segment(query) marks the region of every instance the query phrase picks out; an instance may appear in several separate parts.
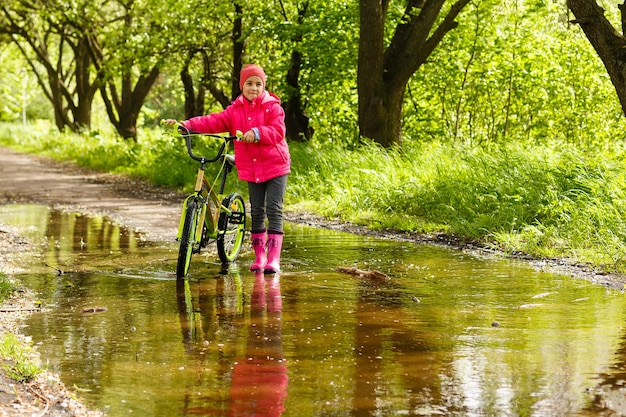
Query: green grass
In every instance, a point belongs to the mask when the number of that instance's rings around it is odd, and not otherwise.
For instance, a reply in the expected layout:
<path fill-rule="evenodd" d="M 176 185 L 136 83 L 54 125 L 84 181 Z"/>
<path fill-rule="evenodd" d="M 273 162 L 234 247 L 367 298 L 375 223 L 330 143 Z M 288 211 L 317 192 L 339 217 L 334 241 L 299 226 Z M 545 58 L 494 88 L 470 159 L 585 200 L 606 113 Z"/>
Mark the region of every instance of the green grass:
<path fill-rule="evenodd" d="M 16 336 L 10 333 L 0 333 L 0 366 L 10 377 L 19 382 L 27 382 L 33 379 L 41 372 L 41 368 L 30 359 L 28 355 L 30 348 L 25 344 L 19 341 Z M 5 274 L 0 273 L 0 303 L 8 298 L 14 293 L 16 289 L 14 285 Z"/>
<path fill-rule="evenodd" d="M 446 233 L 466 241 L 473 241 L 508 252 L 521 252 L 538 257 L 565 257 L 611 271 L 626 272 L 626 204 L 625 151 L 619 144 L 606 145 L 603 149 L 589 149 L 561 143 L 545 143 L 540 146 L 519 142 L 482 147 L 440 142 L 405 144 L 404 149 L 386 150 L 374 144 L 366 144 L 354 150 L 328 145 L 290 143 L 293 163 L 286 200 L 286 210 L 306 210 L 379 229 L 389 228 L 418 233 Z M 160 131 L 143 131 L 137 143 L 130 144 L 105 134 L 82 135 L 62 134 L 43 127 L 33 127 L 28 137 L 21 136 L 14 125 L 0 126 L 0 143 L 33 153 L 39 153 L 98 169 L 121 173 L 180 189 L 192 184 L 197 166 L 186 155 L 183 143 Z M 233 180 L 235 188 L 245 194 L 246 185 Z M 207 143 L 204 149 L 212 149 L 213 144 Z"/>
<path fill-rule="evenodd" d="M 4 273 L 0 273 L 0 303 L 12 296 L 16 289 L 12 282 L 8 278 Z"/>
<path fill-rule="evenodd" d="M 29 357 L 30 348 L 25 344 L 18 340 L 16 336 L 7 332 L 0 339 L 0 359 L 4 362 L 1 366 L 11 378 L 19 382 L 28 382 L 32 380 L 41 373 L 42 369 Z"/>
<path fill-rule="evenodd" d="M 625 180 L 624 150 L 620 148 L 594 152 L 560 144 L 538 147 L 516 143 L 494 146 L 489 149 L 450 144 L 430 143 L 406 148 L 401 151 L 386 151 L 374 145 L 366 146 L 356 151 L 303 148 L 292 146 L 296 172 L 290 180 L 290 192 L 298 204 L 323 214 L 376 228 L 391 228 L 420 233 L 442 232 L 510 252 L 521 252 L 540 257 L 566 257 L 593 264 L 608 270 L 626 271 Z"/>

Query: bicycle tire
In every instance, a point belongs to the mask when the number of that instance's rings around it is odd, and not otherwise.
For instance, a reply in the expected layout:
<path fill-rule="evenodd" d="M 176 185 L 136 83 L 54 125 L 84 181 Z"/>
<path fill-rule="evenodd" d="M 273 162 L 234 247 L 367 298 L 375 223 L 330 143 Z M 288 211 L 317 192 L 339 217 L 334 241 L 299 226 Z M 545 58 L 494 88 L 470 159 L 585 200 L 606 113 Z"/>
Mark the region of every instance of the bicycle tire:
<path fill-rule="evenodd" d="M 193 249 L 195 232 L 198 226 L 199 218 L 198 201 L 192 200 L 188 202 L 183 229 L 181 234 L 176 273 L 177 279 L 182 279 L 187 275 L 191 261 L 191 257 L 194 251 Z"/>
<path fill-rule="evenodd" d="M 243 197 L 237 193 L 233 193 L 222 200 L 222 205 L 230 209 L 232 214 L 221 212 L 218 222 L 218 233 L 216 241 L 218 253 L 220 259 L 222 263 L 229 263 L 235 261 L 239 253 L 243 243 L 245 232 L 245 228 L 246 212 Z"/>

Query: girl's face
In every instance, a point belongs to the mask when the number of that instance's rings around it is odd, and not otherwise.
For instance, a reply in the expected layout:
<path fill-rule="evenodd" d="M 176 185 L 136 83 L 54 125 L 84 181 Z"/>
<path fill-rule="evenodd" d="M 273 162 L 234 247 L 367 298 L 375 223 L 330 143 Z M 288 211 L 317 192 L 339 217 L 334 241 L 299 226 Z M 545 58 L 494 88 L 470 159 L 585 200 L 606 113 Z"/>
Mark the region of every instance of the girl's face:
<path fill-rule="evenodd" d="M 255 98 L 261 95 L 264 90 L 263 83 L 262 79 L 258 76 L 251 76 L 245 81 L 243 85 L 243 89 L 242 93 L 247 100 L 251 101 Z"/>

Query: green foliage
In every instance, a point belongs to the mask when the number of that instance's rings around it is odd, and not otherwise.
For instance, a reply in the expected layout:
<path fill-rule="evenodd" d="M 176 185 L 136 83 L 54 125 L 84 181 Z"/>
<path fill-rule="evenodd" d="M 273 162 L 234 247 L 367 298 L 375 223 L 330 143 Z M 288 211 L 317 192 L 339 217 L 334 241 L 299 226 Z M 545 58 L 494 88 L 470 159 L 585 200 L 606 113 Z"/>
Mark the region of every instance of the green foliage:
<path fill-rule="evenodd" d="M 15 335 L 8 333 L 0 334 L 0 359 L 5 363 L 2 367 L 10 377 L 19 382 L 29 382 L 42 372 L 41 368 L 37 364 L 33 362 L 29 355 L 30 348 L 19 341 Z"/>
<path fill-rule="evenodd" d="M 601 62 L 578 26 L 569 25 L 566 18 L 567 12 L 565 3 L 550 3 L 540 0 L 525 2 L 507 1 L 503 3 L 487 0 L 469 5 L 460 26 L 450 33 L 443 46 L 435 51 L 432 61 L 416 74 L 409 86 L 405 109 L 404 124 L 405 140 L 429 140 L 434 138 L 487 144 L 497 142 L 528 140 L 537 143 L 559 140 L 586 145 L 624 138 L 624 118 L 613 87 Z"/>
<path fill-rule="evenodd" d="M 342 1 L 320 2 L 288 1 L 279 6 L 255 0 L 246 3 L 239 17 L 232 1 L 205 2 L 172 0 L 157 4 L 141 0 L 128 5 L 90 0 L 73 1 L 60 7 L 41 7 L 19 0 L 9 3 L 17 12 L 29 13 L 23 24 L 47 22 L 42 28 L 64 27 L 74 44 L 83 27 L 96 28 L 104 80 L 121 92 L 122 83 L 136 80 L 157 63 L 162 75 L 147 99 L 139 125 L 152 126 L 162 117 L 183 118 L 183 93 L 179 72 L 192 51 L 205 51 L 206 63 L 197 54 L 191 59 L 190 70 L 194 78 L 229 94 L 233 63 L 232 32 L 235 17 L 243 18 L 244 61 L 261 63 L 268 71 L 268 88 L 286 98 L 291 91 L 286 82 L 292 52 L 297 51 L 303 55 L 298 82 L 305 108 L 315 131 L 315 142 L 353 145 L 358 141 L 356 80 L 359 3 Z M 600 61 L 579 27 L 569 24 L 565 3 L 532 0 L 527 2 L 483 0 L 470 4 L 458 18 L 459 26 L 447 34 L 442 44 L 410 81 L 405 99 L 403 121 L 404 143 L 433 140 L 447 140 L 485 144 L 528 140 L 536 143 L 558 140 L 587 145 L 624 138 L 624 119 L 612 85 Z M 23 98 L 22 80 L 27 79 L 27 118 L 31 121 L 52 115 L 33 75 L 27 72 L 29 66 L 13 46 L 0 51 L 4 63 L 0 71 L 1 120 L 16 120 L 20 117 Z M 62 78 L 74 95 L 77 91 L 74 66 L 79 62 L 68 48 L 54 48 L 52 43 L 46 49 L 53 64 L 61 51 L 66 60 L 59 66 L 68 73 Z M 96 129 L 110 129 L 103 105 L 97 96 L 93 106 L 94 118 L 104 122 L 91 125 Z M 393 1 L 389 3 L 388 28 L 393 28 L 405 10 L 402 2 Z M 615 5 L 603 4 L 608 17 L 618 24 L 619 11 Z M 220 110 L 216 100 L 208 93 L 205 103 L 207 111 Z M 97 69 L 93 68 L 82 75 L 93 82 Z M 131 76 L 132 80 L 121 80 L 120 74 Z M 34 68 L 43 74 L 40 64 L 34 63 Z"/>
<path fill-rule="evenodd" d="M 19 56 L 19 53 L 11 43 L 6 45 L 0 45 L 0 61 L 2 64 L 0 67 L 0 121 L 12 121 L 21 120 L 24 115 L 29 120 L 33 120 L 50 117 L 51 113 L 48 101 L 41 95 L 36 87 L 36 79 L 25 67 Z"/>
<path fill-rule="evenodd" d="M 310 118 L 311 125 L 316 131 L 315 140 L 340 144 L 358 142 L 356 81 L 359 27 L 358 29 L 359 14 L 358 3 L 341 1 L 313 2 L 296 1 L 286 3 L 284 9 L 279 10 L 273 4 L 265 2 L 261 7 L 246 9 L 250 19 L 263 24 L 255 27 L 248 39 L 249 49 L 258 53 L 249 57 L 264 65 L 270 81 L 268 87 L 282 98 L 287 98 L 289 88 L 285 82 L 289 67 L 292 52 L 297 51 L 302 54 L 302 66 L 299 79 L 299 83 L 306 111 Z M 267 50 L 286 51 L 280 54 L 267 54 Z M 306 14 L 299 16 L 298 12 L 307 4 Z"/>
<path fill-rule="evenodd" d="M 8 298 L 10 298 L 15 291 L 15 287 L 12 282 L 8 279 L 6 275 L 2 273 L 0 273 L 0 303 Z"/>

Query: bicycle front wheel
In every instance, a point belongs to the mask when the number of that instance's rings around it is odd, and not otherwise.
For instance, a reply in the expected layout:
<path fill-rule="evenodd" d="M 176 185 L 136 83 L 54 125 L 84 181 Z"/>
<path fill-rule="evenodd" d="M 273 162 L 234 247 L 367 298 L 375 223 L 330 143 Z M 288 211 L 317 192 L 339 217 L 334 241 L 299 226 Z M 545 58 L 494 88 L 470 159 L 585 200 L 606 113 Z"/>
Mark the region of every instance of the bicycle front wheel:
<path fill-rule="evenodd" d="M 242 196 L 236 193 L 232 193 L 222 201 L 222 205 L 230 210 L 230 214 L 226 212 L 221 212 L 218 223 L 218 233 L 216 241 L 219 257 L 222 263 L 226 263 L 233 262 L 237 257 L 242 246 L 245 232 L 245 222 L 246 218 L 245 205 Z"/>
<path fill-rule="evenodd" d="M 195 237 L 197 228 L 203 226 L 198 224 L 200 217 L 201 205 L 198 201 L 192 200 L 188 203 L 185 217 L 184 224 L 180 240 L 178 259 L 176 273 L 178 279 L 184 278 L 188 272 L 191 260 L 191 257 L 194 251 Z"/>

